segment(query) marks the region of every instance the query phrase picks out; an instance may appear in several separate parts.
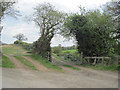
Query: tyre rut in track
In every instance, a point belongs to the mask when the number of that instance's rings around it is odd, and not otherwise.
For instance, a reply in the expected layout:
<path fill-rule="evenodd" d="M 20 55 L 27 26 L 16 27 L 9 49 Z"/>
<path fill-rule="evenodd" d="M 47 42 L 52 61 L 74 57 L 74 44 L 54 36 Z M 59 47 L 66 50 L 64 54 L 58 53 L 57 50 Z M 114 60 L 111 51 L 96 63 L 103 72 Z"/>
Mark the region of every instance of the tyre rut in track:
<path fill-rule="evenodd" d="M 22 69 L 26 69 L 33 70 L 27 66 L 26 66 L 23 64 L 13 56 L 11 55 L 4 55 L 7 57 L 14 63 L 16 68 Z"/>
<path fill-rule="evenodd" d="M 40 71 L 49 71 L 46 67 L 40 64 L 40 62 L 36 61 L 29 57 L 23 56 L 25 59 L 33 63 L 34 66 Z"/>

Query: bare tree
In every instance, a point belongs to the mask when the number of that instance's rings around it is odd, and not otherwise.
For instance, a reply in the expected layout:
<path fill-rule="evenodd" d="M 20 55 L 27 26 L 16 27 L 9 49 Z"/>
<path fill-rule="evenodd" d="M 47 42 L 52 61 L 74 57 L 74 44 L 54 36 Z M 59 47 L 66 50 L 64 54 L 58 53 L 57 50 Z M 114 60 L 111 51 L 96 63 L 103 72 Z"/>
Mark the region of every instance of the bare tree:
<path fill-rule="evenodd" d="M 15 38 L 20 41 L 24 41 L 27 40 L 27 39 L 24 34 L 20 33 L 12 37 Z"/>
<path fill-rule="evenodd" d="M 104 5 L 104 9 L 105 13 L 109 14 L 112 18 L 114 23 L 115 23 L 115 27 L 116 29 L 112 32 L 114 32 L 116 36 L 115 35 L 114 39 L 119 39 L 120 41 L 120 26 L 119 28 L 120 24 L 119 21 L 120 23 L 120 1 L 118 0 L 110 0 L 112 1 L 108 2 Z"/>
<path fill-rule="evenodd" d="M 49 3 L 42 3 L 44 4 L 39 4 L 35 9 L 34 7 L 35 12 L 34 15 L 33 20 L 38 27 L 39 27 L 40 31 L 40 37 L 34 44 L 34 48 L 33 52 L 37 53 L 41 56 L 47 58 L 48 58 L 49 61 L 51 61 L 51 50 L 50 43 L 51 45 L 51 40 L 54 36 L 54 34 L 56 34 L 60 29 L 62 25 L 65 18 L 65 14 L 55 9 L 56 8 Z"/>

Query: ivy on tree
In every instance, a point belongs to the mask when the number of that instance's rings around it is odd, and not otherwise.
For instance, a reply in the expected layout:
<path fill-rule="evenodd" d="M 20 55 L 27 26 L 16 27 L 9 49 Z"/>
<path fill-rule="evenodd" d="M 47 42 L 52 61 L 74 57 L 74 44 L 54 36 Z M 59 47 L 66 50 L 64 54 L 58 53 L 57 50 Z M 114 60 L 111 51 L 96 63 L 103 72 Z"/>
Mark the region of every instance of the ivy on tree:
<path fill-rule="evenodd" d="M 43 4 L 39 4 L 35 9 L 34 7 L 35 12 L 34 13 L 33 20 L 37 26 L 38 26 L 40 31 L 40 35 L 39 39 L 35 42 L 34 43 L 33 49 L 33 53 L 36 53 L 43 57 L 49 59 L 47 60 L 52 61 L 51 58 L 51 46 L 50 48 L 51 41 L 55 34 L 58 33 L 62 25 L 65 18 L 65 14 L 55 9 L 56 8 L 49 3 L 41 3 Z"/>

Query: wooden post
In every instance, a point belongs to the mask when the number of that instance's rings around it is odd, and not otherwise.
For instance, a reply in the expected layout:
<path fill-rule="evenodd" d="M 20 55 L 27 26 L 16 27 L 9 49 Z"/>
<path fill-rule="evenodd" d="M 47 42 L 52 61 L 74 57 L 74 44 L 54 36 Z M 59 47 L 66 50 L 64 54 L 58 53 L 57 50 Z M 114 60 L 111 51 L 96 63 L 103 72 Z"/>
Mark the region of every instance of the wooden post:
<path fill-rule="evenodd" d="M 87 60 L 89 64 L 90 61 L 90 58 L 88 56 Z"/>
<path fill-rule="evenodd" d="M 96 65 L 96 61 L 97 61 L 95 57 L 95 61 L 94 61 Z"/>
<path fill-rule="evenodd" d="M 102 65 L 104 62 L 104 60 L 102 56 Z"/>
<path fill-rule="evenodd" d="M 83 52 L 81 52 L 81 64 L 83 64 Z"/>

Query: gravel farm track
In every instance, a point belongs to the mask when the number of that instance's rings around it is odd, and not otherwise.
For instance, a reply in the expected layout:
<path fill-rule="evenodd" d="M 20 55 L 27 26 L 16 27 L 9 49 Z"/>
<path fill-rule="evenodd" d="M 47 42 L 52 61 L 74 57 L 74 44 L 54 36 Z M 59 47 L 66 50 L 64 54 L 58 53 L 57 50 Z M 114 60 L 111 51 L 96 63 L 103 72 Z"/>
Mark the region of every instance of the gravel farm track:
<path fill-rule="evenodd" d="M 57 59 L 52 62 L 57 65 L 63 69 L 63 72 L 58 72 L 51 69 L 47 68 L 43 65 L 29 57 L 25 56 L 22 56 L 27 60 L 33 63 L 33 64 L 37 69 L 38 70 L 33 70 L 30 68 L 26 66 L 18 60 L 11 54 L 5 54 L 5 56 L 6 56 L 14 63 L 16 68 L 2 68 L 2 88 L 118 88 L 118 72 L 116 71 L 107 71 L 95 70 L 90 68 L 86 68 L 81 66 L 74 66 L 79 68 L 82 70 L 74 70 L 70 68 L 66 67 L 65 67 L 58 63 L 65 63 L 60 61 L 62 60 L 57 60 Z M 1 77 L 1 73 L 0 75 Z"/>
<path fill-rule="evenodd" d="M 30 58 L 25 57 L 32 62 L 39 71 L 32 70 L 25 66 L 20 62 L 13 57 L 11 56 L 6 56 L 8 57 L 15 63 L 16 67 L 15 69 L 3 68 L 2 69 L 2 87 L 5 88 L 118 88 L 118 74 L 117 72 L 107 71 L 94 70 L 89 68 L 79 67 L 81 70 L 79 71 L 75 70 L 65 67 L 61 66 L 64 72 L 65 73 L 57 72 L 50 70 L 42 65 L 41 65 L 35 61 Z"/>

